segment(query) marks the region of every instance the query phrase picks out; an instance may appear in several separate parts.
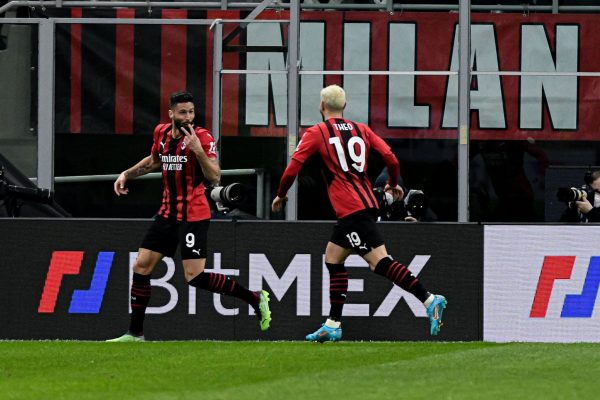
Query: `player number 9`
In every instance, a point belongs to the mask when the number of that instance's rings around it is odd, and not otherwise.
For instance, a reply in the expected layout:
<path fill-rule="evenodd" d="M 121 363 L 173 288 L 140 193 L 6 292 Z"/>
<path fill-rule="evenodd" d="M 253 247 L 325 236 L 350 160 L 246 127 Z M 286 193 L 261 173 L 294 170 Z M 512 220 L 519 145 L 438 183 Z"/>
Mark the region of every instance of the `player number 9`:
<path fill-rule="evenodd" d="M 186 245 L 188 248 L 192 248 L 194 246 L 195 242 L 195 236 L 193 233 L 189 233 L 185 235 Z"/>

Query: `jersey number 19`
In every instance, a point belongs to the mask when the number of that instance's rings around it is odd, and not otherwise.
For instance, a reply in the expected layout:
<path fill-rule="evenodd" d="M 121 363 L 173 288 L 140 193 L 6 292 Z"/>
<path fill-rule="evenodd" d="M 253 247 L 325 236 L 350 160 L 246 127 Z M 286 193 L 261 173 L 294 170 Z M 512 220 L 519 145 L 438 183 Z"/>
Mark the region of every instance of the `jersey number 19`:
<path fill-rule="evenodd" d="M 364 141 L 361 137 L 353 136 L 348 140 L 347 147 L 347 151 L 348 155 L 353 162 L 351 165 L 357 172 L 361 173 L 364 171 L 366 156 L 366 146 Z M 350 171 L 348 165 L 346 158 L 346 153 L 344 147 L 341 142 L 339 137 L 331 137 L 328 142 L 335 147 L 340 166 L 344 172 Z"/>

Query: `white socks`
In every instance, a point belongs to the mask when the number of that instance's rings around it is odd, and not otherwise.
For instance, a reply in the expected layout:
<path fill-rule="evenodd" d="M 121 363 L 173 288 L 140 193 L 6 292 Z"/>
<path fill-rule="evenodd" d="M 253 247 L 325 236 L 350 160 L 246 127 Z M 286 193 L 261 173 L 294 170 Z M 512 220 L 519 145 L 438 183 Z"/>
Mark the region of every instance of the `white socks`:
<path fill-rule="evenodd" d="M 340 328 L 341 324 L 341 322 L 332 320 L 333 319 L 327 319 L 325 323 L 325 327 L 326 326 L 330 328 Z"/>
<path fill-rule="evenodd" d="M 425 308 L 428 308 L 433 302 L 435 298 L 435 295 L 431 294 L 430 295 L 423 304 L 424 304 Z"/>

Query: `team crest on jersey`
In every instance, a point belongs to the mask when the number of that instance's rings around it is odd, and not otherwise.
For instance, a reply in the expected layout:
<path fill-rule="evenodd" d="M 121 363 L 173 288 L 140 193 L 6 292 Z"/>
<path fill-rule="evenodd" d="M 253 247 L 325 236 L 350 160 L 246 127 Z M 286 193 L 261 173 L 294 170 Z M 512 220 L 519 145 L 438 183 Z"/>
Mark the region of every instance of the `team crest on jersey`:
<path fill-rule="evenodd" d="M 181 150 L 185 150 L 186 147 L 186 143 L 184 142 L 182 142 L 181 146 Z"/>
<path fill-rule="evenodd" d="M 216 154 L 216 143 L 213 141 L 209 143 L 209 153 L 217 155 Z"/>

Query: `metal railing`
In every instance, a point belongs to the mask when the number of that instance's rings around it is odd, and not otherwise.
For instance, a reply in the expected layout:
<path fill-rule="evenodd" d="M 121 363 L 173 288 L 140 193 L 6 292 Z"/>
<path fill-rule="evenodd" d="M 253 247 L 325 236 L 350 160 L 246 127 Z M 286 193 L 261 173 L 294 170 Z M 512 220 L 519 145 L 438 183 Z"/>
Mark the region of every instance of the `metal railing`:
<path fill-rule="evenodd" d="M 127 1 L 93 0 L 89 1 L 73 0 L 57 0 L 53 1 L 33 0 L 13 0 L 0 7 L 0 14 L 4 13 L 18 7 L 63 8 L 73 7 L 96 8 L 115 8 L 119 7 L 138 8 L 147 8 L 150 14 L 153 8 L 225 9 L 253 9 L 260 5 L 268 4 L 263 8 L 278 9 L 290 9 L 290 2 L 285 3 L 275 0 L 270 0 L 251 2 L 231 2 L 226 0 L 214 1 Z M 342 3 L 338 4 L 326 3 L 302 3 L 300 6 L 302 10 L 365 10 L 394 12 L 415 11 L 454 11 L 458 12 L 459 8 L 458 4 L 434 4 L 430 3 L 418 4 L 404 4 L 400 1 L 389 0 L 384 2 L 374 2 L 370 4 L 362 4 Z M 553 0 L 551 5 L 519 4 L 471 5 L 471 10 L 479 12 L 522 12 L 526 13 L 533 12 L 558 13 L 563 12 L 600 12 L 600 5 L 560 5 L 560 0 Z"/>
<path fill-rule="evenodd" d="M 270 205 L 269 196 L 271 191 L 270 184 L 270 175 L 265 169 L 259 168 L 252 168 L 248 169 L 235 169 L 221 170 L 221 176 L 251 176 L 256 175 L 256 216 L 262 220 L 269 215 Z M 58 176 L 54 178 L 55 183 L 71 183 L 115 181 L 119 176 L 119 174 L 105 174 L 101 175 L 90 175 L 68 176 Z M 135 178 L 137 180 L 153 180 L 162 178 L 162 172 L 154 172 Z M 37 178 L 29 178 L 33 183 L 37 183 Z"/>

